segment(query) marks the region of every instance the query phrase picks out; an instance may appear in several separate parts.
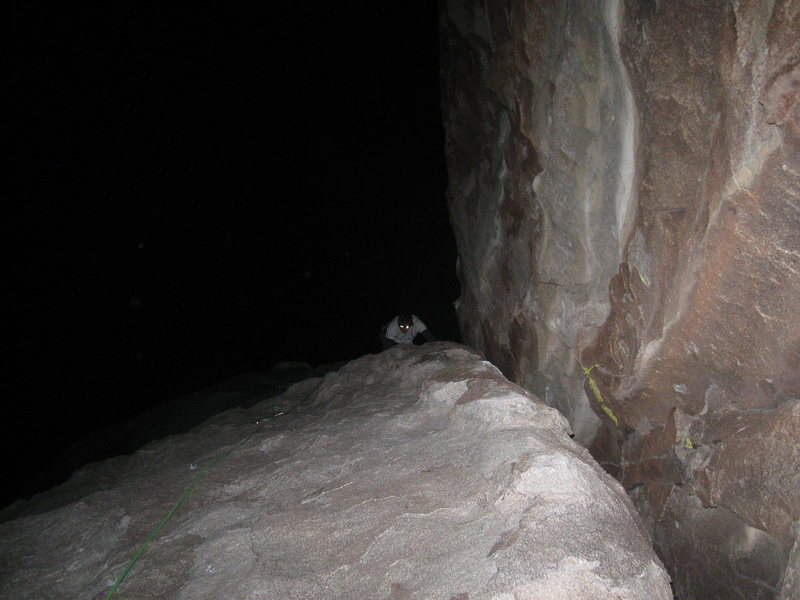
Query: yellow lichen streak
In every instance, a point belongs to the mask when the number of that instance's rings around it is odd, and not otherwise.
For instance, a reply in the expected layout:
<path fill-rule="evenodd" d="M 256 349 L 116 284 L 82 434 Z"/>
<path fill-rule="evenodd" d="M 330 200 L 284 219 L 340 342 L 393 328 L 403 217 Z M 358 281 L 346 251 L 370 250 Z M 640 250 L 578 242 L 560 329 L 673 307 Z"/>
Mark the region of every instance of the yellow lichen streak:
<path fill-rule="evenodd" d="M 616 426 L 619 426 L 618 419 L 609 406 L 605 403 L 599 388 L 591 375 L 591 370 L 600 365 L 596 364 L 589 367 L 585 367 L 581 364 L 580 366 L 588 380 L 589 385 L 597 401 L 600 405 L 602 409 L 612 420 Z"/>

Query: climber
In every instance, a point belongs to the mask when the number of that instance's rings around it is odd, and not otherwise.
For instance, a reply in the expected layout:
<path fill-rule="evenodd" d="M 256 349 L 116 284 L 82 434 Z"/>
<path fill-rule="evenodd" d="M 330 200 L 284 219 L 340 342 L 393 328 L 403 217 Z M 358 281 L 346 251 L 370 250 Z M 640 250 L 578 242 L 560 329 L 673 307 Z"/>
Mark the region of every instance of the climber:
<path fill-rule="evenodd" d="M 436 340 L 427 327 L 416 315 L 402 314 L 395 317 L 382 328 L 381 333 L 381 343 L 384 350 L 398 344 L 412 344 L 418 336 L 421 336 L 425 342 Z"/>

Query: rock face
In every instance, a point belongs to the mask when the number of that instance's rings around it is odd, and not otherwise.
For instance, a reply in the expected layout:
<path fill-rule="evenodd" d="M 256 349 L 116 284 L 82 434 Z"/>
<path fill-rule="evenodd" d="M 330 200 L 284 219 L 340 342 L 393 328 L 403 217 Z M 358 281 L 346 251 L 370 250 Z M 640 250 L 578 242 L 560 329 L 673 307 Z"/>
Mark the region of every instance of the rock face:
<path fill-rule="evenodd" d="M 630 490 L 672 575 L 679 598 L 796 598 L 796 576 L 783 578 L 792 551 L 796 562 L 800 513 L 800 237 L 800 4 L 794 0 L 568 1 L 538 2 L 448 0 L 442 4 L 443 101 L 450 180 L 449 203 L 458 246 L 462 296 L 456 306 L 465 342 L 479 349 L 509 377 L 567 415 L 579 441 Z"/>
<path fill-rule="evenodd" d="M 150 533 L 194 480 L 195 486 L 113 594 L 115 598 L 214 598 L 440 598 L 671 599 L 668 579 L 623 488 L 594 462 L 586 450 L 569 439 L 567 421 L 556 411 L 502 377 L 497 369 L 463 346 L 445 342 L 398 348 L 351 362 L 337 372 L 299 382 L 281 395 L 245 409 L 228 410 L 188 433 L 149 444 L 136 453 L 87 466 L 65 484 L 33 499 L 15 519 L 0 524 L 0 598 L 103 598 Z M 288 413 L 255 426 L 253 421 L 279 410 Z"/>

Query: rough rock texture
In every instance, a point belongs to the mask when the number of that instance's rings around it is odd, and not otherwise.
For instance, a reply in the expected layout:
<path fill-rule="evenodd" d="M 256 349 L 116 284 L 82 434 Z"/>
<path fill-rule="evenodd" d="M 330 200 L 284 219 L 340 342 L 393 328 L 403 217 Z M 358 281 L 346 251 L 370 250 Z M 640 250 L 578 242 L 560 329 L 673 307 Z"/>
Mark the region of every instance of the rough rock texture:
<path fill-rule="evenodd" d="M 462 295 L 456 307 L 465 341 L 484 352 L 512 380 L 533 391 L 567 416 L 579 441 L 631 491 L 652 532 L 680 598 L 794 598 L 782 578 L 796 541 L 800 510 L 800 166 L 800 3 L 795 0 L 578 1 L 447 0 L 443 5 L 443 101 L 450 180 L 449 203 L 458 246 Z"/>
<path fill-rule="evenodd" d="M 212 464 L 115 592 L 114 598 L 245 599 L 268 598 L 305 598 L 612 599 L 667 600 L 671 595 L 667 576 L 624 489 L 595 463 L 586 450 L 569 439 L 567 422 L 558 412 L 504 378 L 497 369 L 463 346 L 445 342 L 397 348 L 353 361 L 336 372 L 297 383 L 280 396 L 243 409 L 227 411 L 185 434 L 150 443 L 135 454 L 93 464 L 76 473 L 69 482 L 36 498 L 12 520 L 0 524 L 0 598 L 102 598 L 147 537 L 200 472 Z M 254 426 L 255 419 L 286 410 L 286 414 Z"/>
<path fill-rule="evenodd" d="M 312 368 L 309 364 L 296 362 L 278 362 L 267 371 L 252 373 L 242 373 L 220 384 L 219 389 L 209 388 L 161 403 L 130 418 L 97 429 L 73 442 L 36 473 L 35 481 L 30 481 L 30 469 L 22 469 L 4 478 L 3 500 L 28 496 L 57 485 L 68 479 L 74 470 L 85 464 L 118 455 L 131 453 L 150 441 L 171 435 L 188 431 L 212 416 L 234 407 L 248 407 L 248 402 L 255 402 L 266 397 L 279 395 L 295 382 L 314 376 L 321 376 L 340 367 L 344 363 L 328 363 Z M 5 519 L 11 518 L 21 505 L 8 507 L 1 513 Z M 258 389 L 259 395 L 252 394 L 254 389 Z M 0 508 L 6 507 L 7 501 Z"/>

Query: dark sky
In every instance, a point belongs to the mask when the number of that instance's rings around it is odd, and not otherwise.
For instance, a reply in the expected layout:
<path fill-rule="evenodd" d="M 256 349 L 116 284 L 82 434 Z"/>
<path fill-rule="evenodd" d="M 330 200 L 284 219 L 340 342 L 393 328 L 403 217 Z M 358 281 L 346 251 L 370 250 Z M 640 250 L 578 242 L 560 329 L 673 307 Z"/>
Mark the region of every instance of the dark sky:
<path fill-rule="evenodd" d="M 4 420 L 6 428 L 24 427 L 9 444 L 33 463 L 61 443 L 159 401 L 215 382 L 240 371 L 268 369 L 275 361 L 292 360 L 316 364 L 353 358 L 378 349 L 378 328 L 400 310 L 415 311 L 439 338 L 457 338 L 452 302 L 458 297 L 453 238 L 446 211 L 443 131 L 439 103 L 438 24 L 435 2 L 405 3 L 296 3 L 296 8 L 275 8 L 279 3 L 230 8 L 221 3 L 188 8 L 167 3 L 46 3 L 13 11 L 9 21 L 16 34 L 10 88 L 18 102 L 15 165 L 21 184 L 12 218 L 13 266 L 20 280 L 11 287 L 20 361 L 16 366 L 18 420 Z"/>

